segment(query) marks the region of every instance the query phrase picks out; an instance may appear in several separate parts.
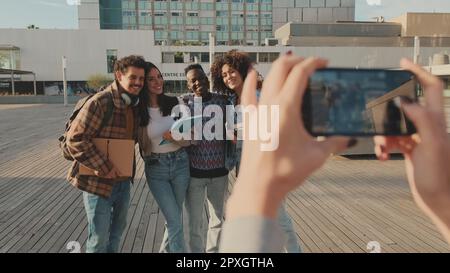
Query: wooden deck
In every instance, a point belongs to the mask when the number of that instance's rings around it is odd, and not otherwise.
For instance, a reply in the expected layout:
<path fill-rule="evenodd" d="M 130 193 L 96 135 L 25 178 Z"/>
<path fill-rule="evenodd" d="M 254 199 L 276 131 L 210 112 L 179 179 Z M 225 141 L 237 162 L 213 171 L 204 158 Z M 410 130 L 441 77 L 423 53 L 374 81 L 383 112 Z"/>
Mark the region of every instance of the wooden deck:
<path fill-rule="evenodd" d="M 367 244 L 372 241 L 380 242 L 382 252 L 449 252 L 448 246 L 430 221 L 416 207 L 412 200 L 405 180 L 402 160 L 381 163 L 370 158 L 357 158 L 349 159 L 338 157 L 333 159 L 319 172 L 310 178 L 310 182 L 289 196 L 287 201 L 288 211 L 292 217 L 304 252 L 367 252 Z M 65 248 L 70 241 L 79 241 L 83 251 L 87 235 L 85 215 L 80 192 L 69 185 L 64 179 L 70 163 L 62 158 L 57 147 L 57 138 L 62 131 L 66 118 L 72 107 L 67 108 L 57 105 L 0 105 L 0 252 L 70 252 Z M 138 162 L 138 178 L 131 192 L 132 198 L 127 228 L 120 251 L 130 253 L 157 252 L 162 238 L 164 220 L 145 182 L 142 161 Z"/>

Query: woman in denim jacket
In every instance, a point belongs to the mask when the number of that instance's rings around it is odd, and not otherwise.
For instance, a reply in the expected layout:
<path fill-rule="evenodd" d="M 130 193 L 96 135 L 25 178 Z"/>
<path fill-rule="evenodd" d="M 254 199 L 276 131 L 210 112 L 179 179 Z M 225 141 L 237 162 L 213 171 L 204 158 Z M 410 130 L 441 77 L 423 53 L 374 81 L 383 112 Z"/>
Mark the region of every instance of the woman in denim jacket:
<path fill-rule="evenodd" d="M 163 89 L 164 81 L 160 71 L 153 63 L 147 63 L 145 88 L 140 96 L 140 105 L 139 109 L 141 118 L 141 123 L 139 129 L 139 144 L 141 155 L 145 162 L 145 174 L 150 190 L 163 214 L 166 220 L 165 231 L 160 251 L 164 253 L 177 253 L 186 252 L 182 220 L 183 206 L 190 178 L 189 163 L 188 155 L 184 148 L 188 142 L 178 142 L 173 139 L 170 130 L 175 120 L 171 114 L 174 107 L 180 104 L 177 98 L 165 95 Z"/>
<path fill-rule="evenodd" d="M 252 66 L 252 61 L 246 53 L 235 50 L 231 50 L 225 54 L 225 56 L 216 58 L 211 69 L 212 78 L 213 80 L 215 89 L 219 92 L 227 94 L 231 103 L 235 106 L 239 105 L 245 79 L 249 70 Z M 278 211 L 278 221 L 281 227 L 285 232 L 287 239 L 284 247 L 286 252 L 291 253 L 300 253 L 301 249 L 290 217 L 286 210 L 285 203 L 283 202 Z M 240 165 L 243 140 L 236 140 L 234 147 L 234 158 L 231 158 L 230 147 L 227 147 L 227 153 L 229 157 L 226 162 L 234 162 L 236 169 L 236 176 L 238 176 Z M 242 118 L 238 112 L 235 119 L 237 130 L 241 127 Z M 261 89 L 262 82 L 260 79 L 257 88 Z M 235 131 L 235 140 L 238 134 Z"/>

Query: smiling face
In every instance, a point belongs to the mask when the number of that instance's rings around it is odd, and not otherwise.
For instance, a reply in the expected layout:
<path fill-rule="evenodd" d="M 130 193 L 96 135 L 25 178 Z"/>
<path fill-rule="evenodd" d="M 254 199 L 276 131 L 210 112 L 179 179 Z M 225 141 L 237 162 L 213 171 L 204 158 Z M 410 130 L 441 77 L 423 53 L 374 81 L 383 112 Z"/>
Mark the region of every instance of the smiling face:
<path fill-rule="evenodd" d="M 126 73 L 122 73 L 121 71 L 116 72 L 116 77 L 119 83 L 124 90 L 131 94 L 135 95 L 139 95 L 139 94 L 142 89 L 144 85 L 145 76 L 145 72 L 143 68 L 141 68 L 130 66 L 126 71 Z"/>
<path fill-rule="evenodd" d="M 150 94 L 159 95 L 163 93 L 163 91 L 164 81 L 162 76 L 158 69 L 154 68 L 152 68 L 147 75 L 147 82 L 148 90 Z"/>
<path fill-rule="evenodd" d="M 208 93 L 209 91 L 209 81 L 205 73 L 199 69 L 193 69 L 188 72 L 186 76 L 187 78 L 187 86 L 189 90 L 193 92 L 196 96 L 202 97 Z"/>
<path fill-rule="evenodd" d="M 244 82 L 240 73 L 235 69 L 226 63 L 222 68 L 222 78 L 225 85 L 225 86 L 231 90 L 236 91 L 241 91 L 243 87 Z"/>

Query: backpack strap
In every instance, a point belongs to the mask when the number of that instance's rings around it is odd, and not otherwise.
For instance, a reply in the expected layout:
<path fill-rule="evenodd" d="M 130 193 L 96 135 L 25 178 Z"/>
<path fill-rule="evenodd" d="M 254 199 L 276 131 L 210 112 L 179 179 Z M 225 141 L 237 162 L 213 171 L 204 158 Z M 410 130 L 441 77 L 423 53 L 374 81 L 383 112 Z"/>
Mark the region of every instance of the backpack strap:
<path fill-rule="evenodd" d="M 113 109 L 114 107 L 112 94 L 111 92 L 109 97 L 108 95 L 108 99 L 107 108 L 104 117 L 101 124 L 100 130 L 104 128 L 107 124 L 111 118 L 113 113 Z"/>

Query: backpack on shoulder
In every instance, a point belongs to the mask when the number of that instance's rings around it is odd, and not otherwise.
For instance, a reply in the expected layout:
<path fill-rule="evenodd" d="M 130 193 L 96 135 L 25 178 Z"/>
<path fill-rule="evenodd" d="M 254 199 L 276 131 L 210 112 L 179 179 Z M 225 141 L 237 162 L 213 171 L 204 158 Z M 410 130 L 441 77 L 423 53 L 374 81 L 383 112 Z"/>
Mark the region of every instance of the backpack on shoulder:
<path fill-rule="evenodd" d="M 62 154 L 65 159 L 70 161 L 74 161 L 74 159 L 70 153 L 67 147 L 67 135 L 70 129 L 73 122 L 81 110 L 86 104 L 90 99 L 92 99 L 95 94 L 91 94 L 79 100 L 76 105 L 65 126 L 65 130 L 63 134 L 58 138 L 59 142 L 59 146 L 61 150 Z M 106 126 L 106 125 L 111 118 L 113 113 L 113 105 L 112 96 L 108 96 L 108 103 L 107 110 L 102 121 L 100 129 Z"/>

